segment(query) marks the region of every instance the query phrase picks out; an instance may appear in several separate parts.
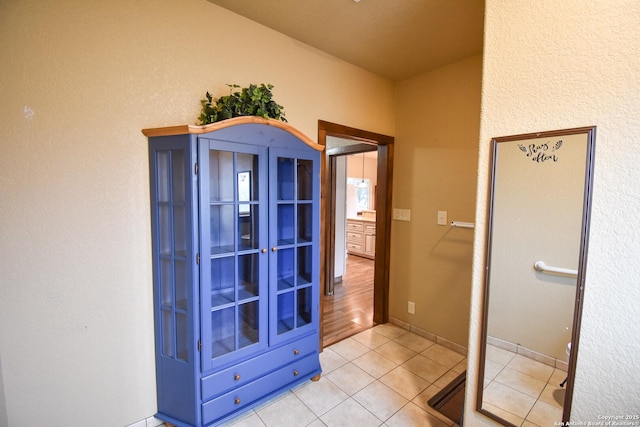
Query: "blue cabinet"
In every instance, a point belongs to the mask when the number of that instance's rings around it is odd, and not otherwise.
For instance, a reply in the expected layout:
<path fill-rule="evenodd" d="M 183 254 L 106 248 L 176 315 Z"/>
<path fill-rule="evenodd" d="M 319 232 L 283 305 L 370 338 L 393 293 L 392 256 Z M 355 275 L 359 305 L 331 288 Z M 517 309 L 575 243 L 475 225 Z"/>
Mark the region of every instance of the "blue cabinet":
<path fill-rule="evenodd" d="M 143 130 L 149 138 L 150 172 L 158 417 L 179 426 L 213 426 L 303 381 L 319 378 L 319 297 L 320 146 L 283 122 L 255 117 L 242 117 L 204 126 L 184 126 Z"/>

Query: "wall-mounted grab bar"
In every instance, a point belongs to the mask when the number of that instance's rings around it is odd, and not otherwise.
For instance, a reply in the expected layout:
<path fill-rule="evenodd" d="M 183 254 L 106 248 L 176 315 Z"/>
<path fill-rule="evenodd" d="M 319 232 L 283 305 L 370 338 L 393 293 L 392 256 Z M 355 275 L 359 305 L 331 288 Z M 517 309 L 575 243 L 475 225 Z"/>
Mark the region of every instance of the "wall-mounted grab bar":
<path fill-rule="evenodd" d="M 452 227 L 467 228 L 474 228 L 474 223 L 468 222 L 452 221 L 451 224 Z"/>
<path fill-rule="evenodd" d="M 562 275 L 572 277 L 577 277 L 577 270 L 570 269 L 550 266 L 546 265 L 543 261 L 538 261 L 534 263 L 534 269 L 539 272 L 543 273 L 550 274 Z"/>

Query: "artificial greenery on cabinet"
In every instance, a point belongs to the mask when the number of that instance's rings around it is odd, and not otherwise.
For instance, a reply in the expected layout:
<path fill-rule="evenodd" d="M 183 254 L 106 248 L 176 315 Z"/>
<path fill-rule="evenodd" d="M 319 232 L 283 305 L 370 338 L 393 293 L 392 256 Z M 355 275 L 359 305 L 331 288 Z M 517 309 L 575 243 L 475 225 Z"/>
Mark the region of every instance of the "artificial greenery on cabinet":
<path fill-rule="evenodd" d="M 230 88 L 230 94 L 215 99 L 208 91 L 206 94 L 206 98 L 201 100 L 201 113 L 199 117 L 199 125 L 204 125 L 239 116 L 256 116 L 275 119 L 287 122 L 284 111 L 284 107 L 273 100 L 273 96 L 272 91 L 273 85 L 264 83 L 257 85 L 252 83 L 248 87 L 242 88 L 236 84 L 230 84 L 226 85 Z"/>

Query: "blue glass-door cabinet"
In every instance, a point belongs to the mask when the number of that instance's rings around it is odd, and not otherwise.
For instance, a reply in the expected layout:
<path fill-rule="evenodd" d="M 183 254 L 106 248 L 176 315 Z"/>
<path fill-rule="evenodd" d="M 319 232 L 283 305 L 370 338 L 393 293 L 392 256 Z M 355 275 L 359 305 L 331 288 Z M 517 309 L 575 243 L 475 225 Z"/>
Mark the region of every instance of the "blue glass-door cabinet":
<path fill-rule="evenodd" d="M 207 426 L 217 424 L 305 380 L 319 378 L 319 297 L 320 146 L 284 122 L 254 117 L 240 117 L 205 126 L 183 126 L 143 130 L 149 141 L 154 301 L 158 418 L 179 426 Z"/>

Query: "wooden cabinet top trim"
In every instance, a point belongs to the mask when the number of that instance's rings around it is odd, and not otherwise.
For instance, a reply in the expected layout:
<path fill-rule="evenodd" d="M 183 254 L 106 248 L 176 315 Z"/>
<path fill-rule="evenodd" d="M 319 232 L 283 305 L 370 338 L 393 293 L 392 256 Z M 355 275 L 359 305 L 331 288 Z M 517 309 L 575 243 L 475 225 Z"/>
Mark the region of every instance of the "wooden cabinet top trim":
<path fill-rule="evenodd" d="M 268 119 L 256 116 L 241 116 L 206 125 L 183 125 L 155 128 L 151 128 L 143 129 L 142 132 L 145 136 L 150 137 L 167 136 L 189 134 L 203 134 L 220 130 L 234 126 L 243 125 L 260 125 L 277 128 L 289 133 L 310 147 L 318 151 L 324 150 L 324 146 L 318 144 L 312 140 L 303 133 L 287 123 L 274 119 Z"/>

